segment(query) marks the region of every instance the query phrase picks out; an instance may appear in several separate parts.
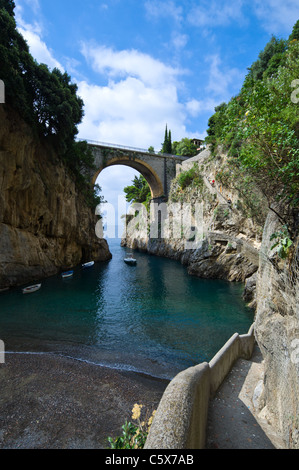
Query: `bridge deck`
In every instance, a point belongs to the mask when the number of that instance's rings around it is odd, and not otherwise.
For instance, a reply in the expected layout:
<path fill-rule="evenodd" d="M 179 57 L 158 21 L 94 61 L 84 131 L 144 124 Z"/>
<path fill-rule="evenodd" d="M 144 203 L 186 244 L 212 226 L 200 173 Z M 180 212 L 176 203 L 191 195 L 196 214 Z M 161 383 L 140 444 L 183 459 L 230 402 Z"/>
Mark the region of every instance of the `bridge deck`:
<path fill-rule="evenodd" d="M 131 152 L 136 152 L 149 155 L 153 155 L 157 157 L 171 157 L 181 161 L 185 161 L 191 157 L 186 156 L 182 156 L 170 154 L 167 154 L 154 151 L 150 151 L 145 149 L 127 146 L 125 145 L 109 143 L 95 141 L 87 139 L 76 139 L 79 141 L 86 141 L 89 145 L 97 147 L 102 147 L 113 148 L 121 150 L 128 150 Z"/>

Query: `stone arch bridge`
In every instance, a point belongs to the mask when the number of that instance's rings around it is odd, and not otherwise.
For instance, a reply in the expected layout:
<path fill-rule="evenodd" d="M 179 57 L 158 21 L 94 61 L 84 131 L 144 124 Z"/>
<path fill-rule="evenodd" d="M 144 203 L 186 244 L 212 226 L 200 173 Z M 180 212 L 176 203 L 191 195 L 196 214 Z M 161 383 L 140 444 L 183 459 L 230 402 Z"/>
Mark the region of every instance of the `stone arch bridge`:
<path fill-rule="evenodd" d="M 119 146 L 120 145 L 102 143 L 87 141 L 91 149 L 95 159 L 96 171 L 90 176 L 94 185 L 97 178 L 103 169 L 115 165 L 126 165 L 136 170 L 144 176 L 148 183 L 151 189 L 152 199 L 159 199 L 163 198 L 168 199 L 171 181 L 176 175 L 176 167 L 190 157 L 185 157 L 165 154 L 161 154 L 131 147 Z"/>

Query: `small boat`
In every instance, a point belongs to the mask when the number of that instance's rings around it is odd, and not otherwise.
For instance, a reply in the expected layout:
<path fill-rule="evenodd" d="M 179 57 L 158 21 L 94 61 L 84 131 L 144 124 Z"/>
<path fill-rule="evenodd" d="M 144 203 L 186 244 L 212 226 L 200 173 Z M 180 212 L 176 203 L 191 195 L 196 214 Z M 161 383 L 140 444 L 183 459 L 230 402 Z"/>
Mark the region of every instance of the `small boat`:
<path fill-rule="evenodd" d="M 37 291 L 41 288 L 41 284 L 35 284 L 37 285 L 30 286 L 23 289 L 22 290 L 23 294 L 27 294 L 32 293 Z"/>
<path fill-rule="evenodd" d="M 62 273 L 62 278 L 64 279 L 72 277 L 74 272 L 73 271 L 70 271 Z"/>
<path fill-rule="evenodd" d="M 82 268 L 88 268 L 93 266 L 94 265 L 94 261 L 93 261 L 86 263 L 82 264 Z"/>
<path fill-rule="evenodd" d="M 126 258 L 124 258 L 124 262 L 127 264 L 132 265 L 136 265 L 137 261 L 134 257 L 133 259 L 133 254 L 131 253 L 127 253 L 126 256 Z"/>

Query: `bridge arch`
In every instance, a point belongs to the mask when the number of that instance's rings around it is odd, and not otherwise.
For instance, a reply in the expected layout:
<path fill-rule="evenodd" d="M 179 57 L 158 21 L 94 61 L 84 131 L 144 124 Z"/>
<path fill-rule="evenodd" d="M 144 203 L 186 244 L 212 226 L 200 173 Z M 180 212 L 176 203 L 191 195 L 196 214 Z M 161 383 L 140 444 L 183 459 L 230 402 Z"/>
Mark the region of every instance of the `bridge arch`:
<path fill-rule="evenodd" d="M 155 170 L 148 163 L 137 158 L 132 159 L 128 156 L 122 155 L 124 156 L 118 157 L 110 158 L 107 162 L 100 164 L 92 179 L 92 183 L 95 184 L 98 177 L 102 171 L 106 168 L 117 165 L 123 165 L 128 166 L 138 171 L 145 178 L 149 185 L 151 191 L 151 195 L 153 199 L 162 197 L 164 194 L 164 189 L 163 184 L 160 178 Z"/>

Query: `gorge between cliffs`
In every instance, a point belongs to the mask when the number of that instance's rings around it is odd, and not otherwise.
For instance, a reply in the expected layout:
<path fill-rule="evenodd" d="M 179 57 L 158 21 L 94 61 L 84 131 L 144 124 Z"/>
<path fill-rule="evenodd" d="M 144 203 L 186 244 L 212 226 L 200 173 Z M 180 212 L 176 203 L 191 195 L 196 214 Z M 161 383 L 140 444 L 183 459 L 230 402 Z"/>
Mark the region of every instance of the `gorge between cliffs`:
<path fill-rule="evenodd" d="M 186 239 L 169 237 L 150 239 L 148 226 L 136 223 L 135 214 L 127 216 L 126 233 L 122 241 L 122 246 L 146 252 L 153 255 L 167 257 L 180 261 L 192 276 L 208 279 L 220 279 L 244 284 L 244 300 L 255 311 L 255 337 L 264 359 L 265 375 L 260 401 L 260 410 L 282 435 L 287 447 L 298 448 L 299 444 L 298 426 L 299 404 L 298 360 L 295 355 L 299 332 L 298 261 L 298 236 L 294 241 L 294 252 L 291 260 L 280 260 L 272 248 L 271 235 L 281 229 L 281 222 L 275 211 L 269 209 L 263 196 L 256 187 L 250 194 L 231 181 L 220 183 L 217 177 L 226 168 L 227 156 L 220 148 L 216 156 L 208 148 L 195 157 L 189 159 L 177 167 L 177 176 L 173 181 L 167 204 L 168 210 L 172 204 L 190 204 L 203 203 L 204 237 L 195 249 L 185 249 Z M 112 259 L 106 240 L 98 238 L 95 233 L 97 218 L 92 210 L 87 206 L 74 181 L 51 147 L 41 141 L 37 141 L 28 127 L 14 112 L 0 107 L 0 152 L 0 289 L 20 286 L 26 283 L 38 281 L 89 260 L 104 261 Z M 198 177 L 193 183 L 183 188 L 180 182 L 180 175 L 194 168 Z M 171 209 L 167 226 L 171 227 Z M 248 211 L 248 197 L 250 206 L 252 211 Z"/>
<path fill-rule="evenodd" d="M 266 199 L 256 186 L 244 189 L 244 182 L 228 172 L 229 177 L 225 179 L 217 177 L 227 171 L 227 156 L 220 147 L 215 155 L 208 149 L 184 162 L 177 169 L 177 176 L 172 185 L 164 221 L 167 237 L 150 239 L 150 223 L 141 225 L 134 211 L 127 217 L 125 233 L 121 245 L 159 256 L 165 256 L 179 261 L 185 266 L 190 275 L 208 279 L 223 279 L 233 282 L 244 282 L 243 300 L 254 310 L 255 337 L 264 359 L 265 374 L 259 397 L 259 411 L 280 433 L 287 448 L 299 448 L 298 420 L 299 414 L 299 374 L 297 354 L 299 327 L 298 242 L 298 220 L 294 222 L 296 236 L 294 242 L 292 257 L 284 260 L 278 257 L 273 245 L 273 235 L 281 230 L 282 222 L 279 216 L 280 207 L 269 207 Z M 171 204 L 194 205 L 199 202 L 203 204 L 203 238 L 194 249 L 185 249 L 188 237 L 173 238 L 173 210 Z M 186 175 L 191 170 L 198 176 L 185 189 L 180 182 L 180 175 Z"/>

